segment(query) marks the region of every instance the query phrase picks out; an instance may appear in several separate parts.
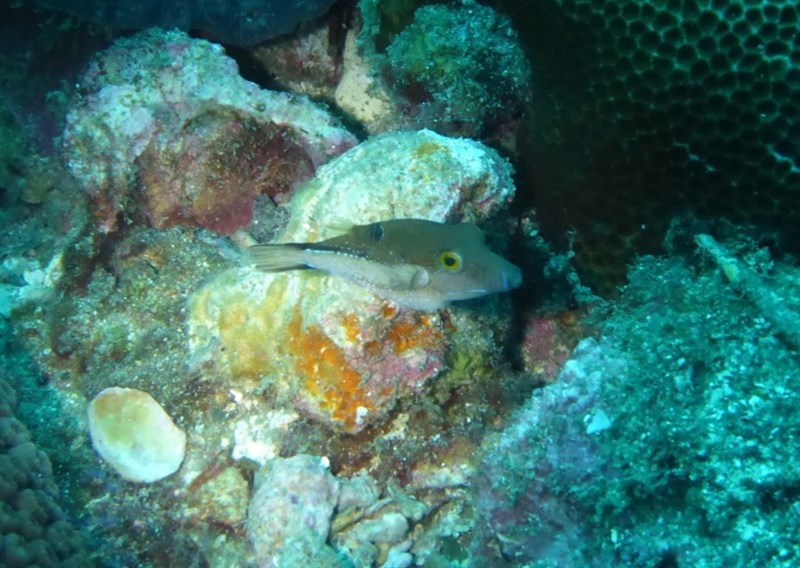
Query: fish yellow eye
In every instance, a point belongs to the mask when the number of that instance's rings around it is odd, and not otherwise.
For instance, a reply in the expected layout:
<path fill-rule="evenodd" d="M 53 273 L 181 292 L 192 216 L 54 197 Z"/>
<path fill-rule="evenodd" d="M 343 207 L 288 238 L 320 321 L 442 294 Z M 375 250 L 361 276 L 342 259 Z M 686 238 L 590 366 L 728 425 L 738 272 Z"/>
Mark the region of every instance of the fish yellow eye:
<path fill-rule="evenodd" d="M 462 267 L 462 259 L 460 255 L 453 251 L 443 251 L 440 255 L 439 259 L 441 267 L 448 272 L 458 272 Z"/>

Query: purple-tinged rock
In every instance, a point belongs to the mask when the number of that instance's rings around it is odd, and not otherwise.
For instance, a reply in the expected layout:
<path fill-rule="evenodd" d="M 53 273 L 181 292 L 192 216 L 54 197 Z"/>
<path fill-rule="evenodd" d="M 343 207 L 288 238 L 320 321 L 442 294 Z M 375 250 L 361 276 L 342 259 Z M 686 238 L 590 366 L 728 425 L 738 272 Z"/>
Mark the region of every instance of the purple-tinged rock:
<path fill-rule="evenodd" d="M 554 566 L 573 566 L 574 551 L 579 550 L 582 542 L 596 535 L 587 534 L 585 518 L 593 512 L 584 509 L 577 499 L 569 498 L 570 488 L 577 490 L 595 477 L 608 474 L 609 465 L 599 451 L 597 433 L 611 425 L 602 425 L 605 414 L 600 405 L 600 394 L 603 383 L 625 371 L 625 360 L 607 352 L 607 346 L 594 340 L 586 340 L 579 344 L 555 383 L 538 390 L 498 439 L 486 445 L 486 452 L 475 479 L 475 503 L 479 513 L 479 546 L 474 552 L 483 557 L 492 556 L 491 549 L 497 542 L 504 557 L 519 561 L 546 560 Z"/>
<path fill-rule="evenodd" d="M 260 473 L 261 477 L 249 506 L 246 528 L 248 536 L 254 547 L 257 562 L 260 567 L 304 566 L 338 566 L 339 562 L 334 551 L 325 544 L 330 530 L 331 520 L 337 501 L 339 484 L 320 457 L 305 455 L 299 455 L 289 458 L 276 458 L 266 464 Z"/>

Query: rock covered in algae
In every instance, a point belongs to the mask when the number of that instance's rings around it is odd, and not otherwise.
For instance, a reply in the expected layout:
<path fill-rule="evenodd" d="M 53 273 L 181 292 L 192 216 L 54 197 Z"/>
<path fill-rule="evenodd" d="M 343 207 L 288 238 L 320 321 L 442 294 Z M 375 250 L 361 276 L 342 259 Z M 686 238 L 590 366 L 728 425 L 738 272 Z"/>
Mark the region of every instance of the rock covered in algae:
<path fill-rule="evenodd" d="M 68 114 L 64 138 L 65 151 L 70 170 L 94 202 L 96 216 L 105 230 L 115 229 L 120 212 L 129 215 L 143 214 L 157 229 L 178 224 L 196 225 L 227 233 L 249 223 L 255 197 L 265 194 L 278 198 L 312 175 L 318 166 L 357 143 L 355 137 L 335 123 L 333 117 L 306 99 L 260 89 L 240 76 L 235 62 L 226 56 L 220 46 L 192 38 L 181 32 L 152 30 L 118 41 L 94 60 L 81 80 L 81 96 L 74 102 Z"/>
<path fill-rule="evenodd" d="M 288 387 L 297 409 L 339 430 L 353 433 L 383 419 L 399 398 L 419 392 L 426 382 L 444 371 L 451 349 L 450 340 L 457 331 L 460 345 L 470 344 L 471 353 L 492 353 L 493 339 L 471 314 L 453 315 L 446 323 L 440 313 L 427 314 L 399 308 L 352 283 L 312 271 L 266 274 L 247 268 L 230 270 L 202 286 L 190 299 L 190 342 L 196 358 L 216 361 L 235 377 L 268 378 Z M 344 221 L 362 224 L 393 218 L 422 218 L 437 221 L 459 218 L 476 222 L 501 212 L 513 194 L 510 166 L 492 150 L 471 140 L 447 138 L 428 131 L 385 134 L 362 144 L 327 164 L 292 199 L 289 205 L 290 221 L 280 240 L 287 242 L 315 241 L 334 236 Z"/>
<path fill-rule="evenodd" d="M 186 435 L 172 420 L 160 404 L 147 393 L 135 389 L 111 387 L 103 390 L 89 403 L 88 424 L 93 446 L 100 456 L 126 480 L 140 482 L 154 482 L 174 473 L 180 466 L 185 455 Z"/>
<path fill-rule="evenodd" d="M 800 391 L 793 387 L 797 373 L 797 350 L 785 330 L 769 321 L 777 301 L 790 311 L 798 308 L 796 288 L 800 272 L 794 264 L 770 258 L 768 249 L 738 235 L 733 243 L 716 243 L 727 251 L 709 264 L 705 245 L 699 257 L 641 257 L 630 271 L 631 279 L 613 310 L 596 328 L 596 338 L 581 341 L 554 383 L 538 390 L 495 439 L 487 437 L 477 475 L 471 479 L 477 522 L 473 555 L 483 557 L 483 565 L 495 565 L 502 557 L 531 566 L 780 566 L 797 564 L 794 535 L 800 534 L 796 489 L 800 476 L 800 462 L 796 452 L 800 430 Z M 755 267 L 770 277 L 752 281 L 772 301 L 764 304 L 726 279 L 731 267 L 747 272 Z"/>
<path fill-rule="evenodd" d="M 371 133 L 411 126 L 430 128 L 442 134 L 478 137 L 513 151 L 519 116 L 531 102 L 532 72 L 514 25 L 506 15 L 492 7 L 470 0 L 446 2 L 358 0 L 359 24 L 355 29 L 357 53 L 345 46 L 343 57 L 343 76 L 336 93 L 337 103 L 364 124 Z"/>
<path fill-rule="evenodd" d="M 421 107 L 420 111 L 438 131 L 475 136 L 481 134 L 484 129 L 507 122 L 530 101 L 531 69 L 510 20 L 490 7 L 465 0 L 459 7 L 437 4 L 421 6 L 414 14 L 414 20 L 395 37 L 387 49 L 390 70 L 395 80 Z"/>

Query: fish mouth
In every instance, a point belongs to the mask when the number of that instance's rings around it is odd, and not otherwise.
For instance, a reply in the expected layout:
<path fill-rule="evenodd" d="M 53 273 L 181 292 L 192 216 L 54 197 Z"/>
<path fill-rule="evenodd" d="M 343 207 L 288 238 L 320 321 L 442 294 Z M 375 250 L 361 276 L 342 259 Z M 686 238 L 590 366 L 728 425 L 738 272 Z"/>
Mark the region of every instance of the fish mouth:
<path fill-rule="evenodd" d="M 456 289 L 452 289 L 447 292 L 448 301 L 454 301 L 471 299 L 495 293 L 505 292 L 518 287 L 522 284 L 522 274 L 520 269 L 516 266 L 509 263 L 508 267 L 500 270 L 487 279 L 487 285 L 479 287 L 467 287 Z"/>
<path fill-rule="evenodd" d="M 466 300 L 481 297 L 492 293 L 492 291 L 485 288 L 463 288 L 465 289 L 451 290 L 447 292 L 447 301 L 453 301 Z"/>

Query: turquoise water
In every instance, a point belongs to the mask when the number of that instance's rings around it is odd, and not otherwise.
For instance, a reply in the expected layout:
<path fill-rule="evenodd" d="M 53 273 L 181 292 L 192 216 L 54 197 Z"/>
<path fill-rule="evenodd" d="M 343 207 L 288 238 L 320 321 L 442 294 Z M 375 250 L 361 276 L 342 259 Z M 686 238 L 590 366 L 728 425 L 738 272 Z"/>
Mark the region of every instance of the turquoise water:
<path fill-rule="evenodd" d="M 0 7 L 0 358 L 0 566 L 381 566 L 690 567 L 799 565 L 800 275 L 797 264 L 800 196 L 800 9 L 792 2 L 681 1 L 361 2 L 139 4 L 22 2 Z M 370 225 L 371 231 L 327 251 L 338 261 L 277 274 L 254 271 L 247 246 L 272 242 L 318 243 L 347 233 L 351 225 Z M 386 239 L 381 222 L 399 217 L 478 225 L 487 246 L 443 239 L 433 243 L 423 234 Z M 480 270 L 489 249 L 521 268 L 522 285 L 509 291 Z M 470 290 L 439 289 L 433 305 L 398 301 L 469 273 Z"/>

